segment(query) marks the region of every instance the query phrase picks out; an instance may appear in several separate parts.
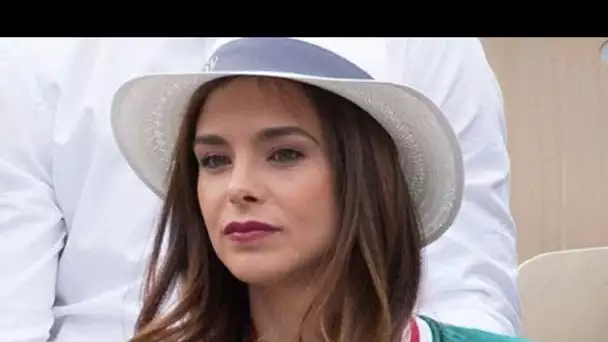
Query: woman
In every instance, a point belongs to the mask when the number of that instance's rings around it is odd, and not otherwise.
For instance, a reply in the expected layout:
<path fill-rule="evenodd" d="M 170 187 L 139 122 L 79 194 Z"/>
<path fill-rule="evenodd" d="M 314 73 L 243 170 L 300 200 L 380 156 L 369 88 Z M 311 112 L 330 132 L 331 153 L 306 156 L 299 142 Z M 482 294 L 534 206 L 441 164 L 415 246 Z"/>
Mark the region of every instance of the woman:
<path fill-rule="evenodd" d="M 118 144 L 135 171 L 150 188 L 165 199 L 145 289 L 144 305 L 133 341 L 235 341 L 329 341 L 350 342 L 389 341 L 511 341 L 510 338 L 463 328 L 444 326 L 428 317 L 413 317 L 421 270 L 420 249 L 440 236 L 449 227 L 459 208 L 463 185 L 462 162 L 456 139 L 438 108 L 417 91 L 400 85 L 374 81 L 373 76 L 383 72 L 382 55 L 376 59 L 362 58 L 348 41 L 326 48 L 306 40 L 241 38 L 227 42 L 216 50 L 201 73 L 186 75 L 152 75 L 134 79 L 119 89 L 113 106 L 113 125 Z M 178 299 L 168 308 L 164 305 L 175 289 Z"/>

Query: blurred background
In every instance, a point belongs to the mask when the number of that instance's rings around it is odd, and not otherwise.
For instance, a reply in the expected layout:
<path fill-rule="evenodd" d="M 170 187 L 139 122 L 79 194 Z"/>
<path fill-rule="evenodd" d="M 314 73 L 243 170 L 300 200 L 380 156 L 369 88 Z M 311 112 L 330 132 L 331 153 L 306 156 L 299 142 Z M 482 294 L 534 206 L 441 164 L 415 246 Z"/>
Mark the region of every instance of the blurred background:
<path fill-rule="evenodd" d="M 522 320 L 525 337 L 536 342 L 584 342 L 607 341 L 605 326 L 608 318 L 608 157 L 608 38 L 483 38 L 482 42 L 503 91 L 512 171 L 511 206 L 517 224 L 519 262 L 518 284 L 522 306 Z"/>
<path fill-rule="evenodd" d="M 577 248 L 608 246 L 608 49 L 607 38 L 482 38 L 489 61 L 496 73 L 503 91 L 512 168 L 512 208 L 518 231 L 519 258 L 521 262 L 542 253 Z"/>

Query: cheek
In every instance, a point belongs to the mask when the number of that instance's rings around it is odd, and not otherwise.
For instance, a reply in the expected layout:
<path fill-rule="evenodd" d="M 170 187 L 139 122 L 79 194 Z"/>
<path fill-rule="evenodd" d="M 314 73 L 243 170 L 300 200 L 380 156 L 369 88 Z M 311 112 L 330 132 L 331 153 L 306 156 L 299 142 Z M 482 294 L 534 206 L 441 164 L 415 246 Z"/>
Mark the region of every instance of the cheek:
<path fill-rule="evenodd" d="M 298 236 L 298 239 L 303 239 L 315 245 L 325 245 L 331 242 L 336 233 L 337 229 L 336 221 L 337 211 L 335 204 L 332 182 L 332 177 L 329 167 L 321 167 L 313 172 L 306 172 L 299 175 L 295 175 L 291 181 L 287 182 L 280 188 L 281 194 L 278 199 L 283 207 L 284 212 L 288 213 L 290 224 L 294 229 L 293 233 Z"/>
<path fill-rule="evenodd" d="M 218 182 L 210 182 L 199 178 L 197 186 L 197 196 L 201 212 L 208 230 L 211 233 L 219 228 L 219 220 L 221 212 L 220 203 L 221 205 L 221 193 Z"/>

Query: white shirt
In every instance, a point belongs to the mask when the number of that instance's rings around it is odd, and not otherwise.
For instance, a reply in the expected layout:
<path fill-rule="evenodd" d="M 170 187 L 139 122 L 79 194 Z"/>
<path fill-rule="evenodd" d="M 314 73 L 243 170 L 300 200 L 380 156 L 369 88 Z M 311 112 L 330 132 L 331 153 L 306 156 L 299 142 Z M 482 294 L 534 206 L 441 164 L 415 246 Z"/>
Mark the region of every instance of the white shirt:
<path fill-rule="evenodd" d="M 124 342 L 131 336 L 134 322 L 140 308 L 140 291 L 160 200 L 133 173 L 118 150 L 110 129 L 109 108 L 113 93 L 122 82 L 133 76 L 151 72 L 200 70 L 208 54 L 210 39 L 58 39 L 52 40 L 16 40 L 17 49 L 6 40 L 0 41 L 0 342 Z M 425 249 L 427 267 L 419 306 L 421 313 L 446 322 L 509 334 L 519 333 L 519 303 L 516 291 L 516 265 L 515 228 L 509 210 L 509 161 L 506 149 L 503 103 L 499 87 L 478 39 L 394 39 L 389 46 L 395 57 L 395 79 L 415 86 L 442 107 L 457 133 L 463 148 L 466 174 L 465 200 L 457 221 L 444 237 Z"/>

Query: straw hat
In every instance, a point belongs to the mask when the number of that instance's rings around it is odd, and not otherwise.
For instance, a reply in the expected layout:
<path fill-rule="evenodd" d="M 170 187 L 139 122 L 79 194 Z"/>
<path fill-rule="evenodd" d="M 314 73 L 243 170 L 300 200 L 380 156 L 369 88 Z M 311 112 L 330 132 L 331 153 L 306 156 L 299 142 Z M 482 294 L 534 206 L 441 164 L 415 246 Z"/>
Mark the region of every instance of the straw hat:
<path fill-rule="evenodd" d="M 332 92 L 358 105 L 381 124 L 394 140 L 399 152 L 402 166 L 421 220 L 425 246 L 439 238 L 451 225 L 461 205 L 464 180 L 462 155 L 454 132 L 440 109 L 428 98 L 413 88 L 399 84 L 380 81 L 390 75 L 391 62 L 386 48 L 382 48 L 383 39 L 321 38 L 239 38 L 227 40 L 217 46 L 200 72 L 144 75 L 127 81 L 116 92 L 112 107 L 112 125 L 119 148 L 134 171 L 157 195 L 163 197 L 166 190 L 166 174 L 170 166 L 172 147 L 177 135 L 182 116 L 194 91 L 202 85 L 218 78 L 237 75 L 249 75 L 284 78 L 314 85 Z"/>

